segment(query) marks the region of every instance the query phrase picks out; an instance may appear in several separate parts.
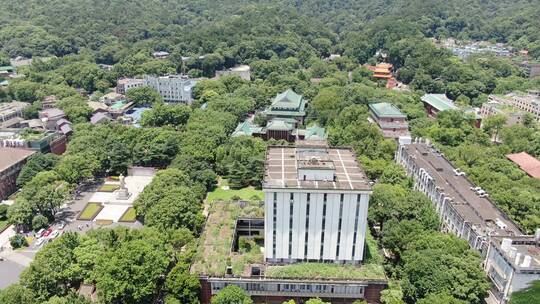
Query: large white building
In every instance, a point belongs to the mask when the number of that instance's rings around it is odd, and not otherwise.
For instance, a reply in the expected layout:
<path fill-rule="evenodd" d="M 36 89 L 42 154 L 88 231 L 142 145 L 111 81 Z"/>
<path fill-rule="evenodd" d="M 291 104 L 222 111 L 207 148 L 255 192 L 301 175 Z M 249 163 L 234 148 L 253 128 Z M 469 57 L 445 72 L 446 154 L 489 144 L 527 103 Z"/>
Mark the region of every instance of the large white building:
<path fill-rule="evenodd" d="M 193 100 L 192 91 L 197 82 L 197 80 L 184 75 L 170 75 L 166 76 L 157 77 L 153 76 L 147 76 L 143 79 L 137 78 L 128 78 L 118 79 L 116 92 L 120 94 L 125 94 L 128 90 L 139 87 L 148 86 L 156 90 L 165 102 L 178 102 L 190 104 Z"/>
<path fill-rule="evenodd" d="M 357 163 L 355 153 L 349 148 L 329 148 L 325 145 L 313 144 L 303 146 L 275 146 L 267 148 L 266 169 L 263 185 L 265 195 L 265 260 L 270 263 L 291 263 L 303 261 L 315 262 L 315 261 L 359 264 L 363 258 L 369 197 L 371 193 L 371 188 L 364 173 Z"/>

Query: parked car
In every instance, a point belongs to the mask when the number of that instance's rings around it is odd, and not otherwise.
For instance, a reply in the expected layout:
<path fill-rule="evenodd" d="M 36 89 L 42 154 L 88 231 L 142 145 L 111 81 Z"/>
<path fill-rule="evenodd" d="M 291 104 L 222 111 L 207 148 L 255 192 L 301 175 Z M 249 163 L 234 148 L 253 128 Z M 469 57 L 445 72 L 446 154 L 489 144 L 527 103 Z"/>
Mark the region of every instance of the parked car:
<path fill-rule="evenodd" d="M 43 234 L 42 237 L 44 237 L 44 238 L 49 236 L 52 232 L 52 228 L 48 228 Z"/>
<path fill-rule="evenodd" d="M 60 234 L 59 230 L 55 230 L 50 234 L 50 238 L 52 239 L 55 238 Z"/>
<path fill-rule="evenodd" d="M 61 230 L 63 230 L 65 228 L 66 224 L 65 222 L 60 222 L 58 229 Z"/>
<path fill-rule="evenodd" d="M 45 231 L 45 229 L 41 228 L 43 229 L 41 229 L 36 233 L 37 237 L 41 237 Z"/>
<path fill-rule="evenodd" d="M 42 237 L 43 238 L 38 238 L 38 239 L 35 244 L 36 247 L 41 245 L 45 242 L 46 238 Z"/>

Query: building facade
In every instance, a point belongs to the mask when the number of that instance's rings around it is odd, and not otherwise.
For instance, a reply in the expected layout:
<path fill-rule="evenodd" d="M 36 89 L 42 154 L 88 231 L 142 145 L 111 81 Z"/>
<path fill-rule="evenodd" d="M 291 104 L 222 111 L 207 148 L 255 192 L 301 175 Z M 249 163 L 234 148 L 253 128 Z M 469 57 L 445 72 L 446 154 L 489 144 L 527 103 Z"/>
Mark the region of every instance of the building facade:
<path fill-rule="evenodd" d="M 530 90 L 526 94 L 520 93 L 511 93 L 503 96 L 491 95 L 489 97 L 490 100 L 498 102 L 502 104 L 509 105 L 514 107 L 524 112 L 530 113 L 532 115 L 536 122 L 540 122 L 540 91 L 536 91 Z"/>
<path fill-rule="evenodd" d="M 14 192 L 16 191 L 16 180 L 19 174 L 27 159 L 37 151 L 15 148 L 0 148 L 0 200 L 5 199 Z"/>
<path fill-rule="evenodd" d="M 136 78 L 122 78 L 117 81 L 116 93 L 121 94 L 125 94 L 129 89 L 141 87 L 145 86 L 145 82 L 144 79 Z"/>
<path fill-rule="evenodd" d="M 381 129 L 384 137 L 391 138 L 398 138 L 402 136 L 409 136 L 409 131 L 406 116 L 393 105 L 388 103 L 377 103 L 373 104 L 369 104 L 370 115 L 372 119 Z"/>
<path fill-rule="evenodd" d="M 265 261 L 271 263 L 291 263 L 305 261 L 359 264 L 363 258 L 365 236 L 367 224 L 367 211 L 371 189 L 364 174 L 358 164 L 352 150 L 346 149 L 309 146 L 311 147 L 268 147 L 266 162 L 266 169 L 263 185 L 265 196 Z"/>
<path fill-rule="evenodd" d="M 426 94 L 421 97 L 421 101 L 423 102 L 425 108 L 428 115 L 432 117 L 436 117 L 437 113 L 442 111 L 449 110 L 456 110 L 459 108 L 444 94 Z"/>
<path fill-rule="evenodd" d="M 150 76 L 146 76 L 145 81 L 145 85 L 154 88 L 162 97 L 166 102 L 177 102 L 190 104 L 193 100 L 192 91 L 198 80 L 192 79 L 183 75 L 171 75 L 169 76 L 164 76 L 158 77 Z"/>
<path fill-rule="evenodd" d="M 491 116 L 500 114 L 505 116 L 507 120 L 505 125 L 512 125 L 521 123 L 523 121 L 523 117 L 525 112 L 521 111 L 514 107 L 509 105 L 505 104 L 499 102 L 499 97 L 492 95 L 488 96 L 489 102 L 484 103 L 480 109 L 480 114 L 484 119 Z"/>

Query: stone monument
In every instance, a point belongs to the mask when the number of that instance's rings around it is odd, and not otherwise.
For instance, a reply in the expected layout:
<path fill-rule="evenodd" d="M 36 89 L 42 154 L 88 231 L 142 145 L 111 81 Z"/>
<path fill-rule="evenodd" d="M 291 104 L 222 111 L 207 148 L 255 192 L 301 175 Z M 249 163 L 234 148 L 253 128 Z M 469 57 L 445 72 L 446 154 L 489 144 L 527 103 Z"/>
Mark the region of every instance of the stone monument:
<path fill-rule="evenodd" d="M 119 176 L 120 183 L 120 187 L 116 192 L 116 198 L 119 200 L 127 200 L 130 196 L 131 195 L 128 190 L 125 184 L 125 177 L 122 175 Z"/>

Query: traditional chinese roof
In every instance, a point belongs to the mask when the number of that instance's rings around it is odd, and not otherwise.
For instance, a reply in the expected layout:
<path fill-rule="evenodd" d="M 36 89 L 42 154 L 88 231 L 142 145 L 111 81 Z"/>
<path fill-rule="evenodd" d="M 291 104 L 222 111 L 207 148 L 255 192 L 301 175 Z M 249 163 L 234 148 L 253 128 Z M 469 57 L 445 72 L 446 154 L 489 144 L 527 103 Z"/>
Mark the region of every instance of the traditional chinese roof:
<path fill-rule="evenodd" d="M 425 94 L 425 95 L 421 97 L 421 100 L 439 111 L 449 110 L 453 110 L 458 109 L 458 107 L 454 105 L 453 101 L 448 98 L 445 94 Z"/>
<path fill-rule="evenodd" d="M 406 117 L 398 108 L 393 105 L 389 103 L 383 102 L 384 103 L 379 103 L 369 104 L 369 107 L 372 112 L 378 117 L 385 117 L 400 118 L 404 118 Z"/>
<path fill-rule="evenodd" d="M 267 130 L 284 131 L 290 131 L 294 129 L 295 129 L 294 124 L 289 121 L 282 119 L 274 119 L 269 122 L 268 123 L 266 127 Z"/>
<path fill-rule="evenodd" d="M 316 124 L 306 128 L 305 138 L 303 139 L 308 140 L 324 140 L 328 137 L 326 133 L 325 128 L 319 126 L 319 125 Z"/>
<path fill-rule="evenodd" d="M 305 106 L 306 102 L 301 95 L 297 94 L 293 90 L 289 89 L 284 92 L 277 95 L 272 102 L 271 106 L 267 109 L 266 113 L 270 115 L 277 116 L 305 116 Z"/>

